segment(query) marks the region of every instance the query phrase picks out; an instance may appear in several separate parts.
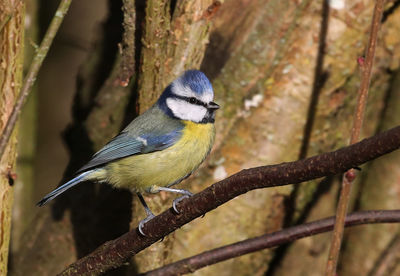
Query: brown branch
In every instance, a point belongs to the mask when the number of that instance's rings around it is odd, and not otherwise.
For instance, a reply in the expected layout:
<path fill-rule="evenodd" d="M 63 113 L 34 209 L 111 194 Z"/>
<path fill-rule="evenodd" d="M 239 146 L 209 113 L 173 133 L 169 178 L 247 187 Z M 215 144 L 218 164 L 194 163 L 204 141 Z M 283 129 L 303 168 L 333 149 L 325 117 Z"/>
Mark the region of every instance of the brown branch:
<path fill-rule="evenodd" d="M 142 237 L 135 229 L 114 240 L 107 242 L 85 257 L 70 265 L 61 275 L 97 275 L 112 268 L 118 267 L 125 263 L 128 259 L 170 233 L 196 218 L 201 216 L 235 197 L 255 189 L 295 184 L 329 175 L 337 174 L 362 164 L 399 148 L 400 144 L 400 125 L 392 129 L 336 151 L 319 155 L 302 160 L 274 165 L 258 167 L 244 170 L 212 185 L 189 199 L 183 200 L 179 205 L 180 215 L 175 214 L 170 208 L 144 225 L 144 231 L 148 236 Z"/>
<path fill-rule="evenodd" d="M 11 114 L 0 138 L 0 160 L 3 155 L 7 144 L 14 128 L 22 108 L 25 101 L 30 92 L 33 85 L 36 79 L 39 70 L 57 32 L 69 8 L 70 4 L 72 0 L 61 0 L 60 4 L 43 39 L 43 40 L 33 60 L 26 77 L 23 86 L 16 102 L 14 106 Z"/>
<path fill-rule="evenodd" d="M 0 2 L 0 22 L 4 20 L 7 21 L 0 32 L 0 58 L 1 62 L 0 77 L 0 89 L 1 93 L 0 102 L 0 129 L 2 130 L 12 111 L 13 106 L 18 96 L 18 93 L 22 82 L 23 54 L 24 21 L 25 7 L 25 3 L 21 1 L 4 0 Z M 12 186 L 16 170 L 17 148 L 17 132 L 13 132 L 10 140 L 5 149 L 5 153 L 3 157 L 0 161 L 0 241 L 0 275 L 7 275 L 8 265 L 10 258 L 10 245 L 13 204 L 14 190 Z M 13 16 L 9 17 L 10 13 Z"/>
<path fill-rule="evenodd" d="M 266 234 L 253 238 L 210 250 L 188 258 L 172 263 L 157 269 L 139 275 L 143 276 L 158 276 L 181 275 L 193 272 L 201 268 L 233 258 L 261 250 L 274 247 L 303 238 L 330 231 L 333 229 L 335 217 L 327 218 L 287 228 L 271 233 Z M 400 222 L 400 210 L 381 210 L 379 211 L 366 211 L 356 212 L 347 216 L 345 226 L 348 227 L 364 224 L 381 223 L 396 223 Z"/>
<path fill-rule="evenodd" d="M 372 68 L 376 46 L 378 33 L 384 8 L 384 0 L 377 0 L 374 10 L 371 26 L 370 36 L 366 53 L 366 59 L 360 66 L 362 72 L 361 83 L 358 92 L 356 111 L 354 115 L 353 124 L 351 135 L 350 144 L 356 143 L 359 139 L 367 101 L 369 85 L 370 85 Z M 342 179 L 342 188 L 340 192 L 339 201 L 336 213 L 336 218 L 337 218 L 332 236 L 331 245 L 327 262 L 326 273 L 327 276 L 335 276 L 343 236 L 345 219 L 350 199 L 352 183 L 356 176 L 355 171 L 352 169 L 345 173 Z"/>

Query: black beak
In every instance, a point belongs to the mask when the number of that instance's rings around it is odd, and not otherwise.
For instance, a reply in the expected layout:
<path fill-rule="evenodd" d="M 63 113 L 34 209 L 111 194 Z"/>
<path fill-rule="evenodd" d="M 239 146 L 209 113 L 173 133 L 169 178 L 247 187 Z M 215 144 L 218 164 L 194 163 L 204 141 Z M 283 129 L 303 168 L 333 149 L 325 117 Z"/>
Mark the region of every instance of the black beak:
<path fill-rule="evenodd" d="M 209 102 L 207 106 L 208 109 L 212 110 L 216 110 L 220 108 L 220 106 L 214 102 Z"/>

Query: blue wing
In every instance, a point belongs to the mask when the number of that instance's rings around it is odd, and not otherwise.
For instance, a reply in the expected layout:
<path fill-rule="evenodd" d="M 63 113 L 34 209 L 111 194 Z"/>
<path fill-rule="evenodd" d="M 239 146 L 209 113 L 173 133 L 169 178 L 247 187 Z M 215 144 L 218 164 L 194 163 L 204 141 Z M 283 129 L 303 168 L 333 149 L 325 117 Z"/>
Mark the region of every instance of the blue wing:
<path fill-rule="evenodd" d="M 180 138 L 182 133 L 180 128 L 167 133 L 159 134 L 143 134 L 135 137 L 128 132 L 123 132 L 112 140 L 93 156 L 89 162 L 78 171 L 78 173 L 102 165 L 106 164 L 112 161 L 133 155 L 139 154 L 143 154 L 152 152 L 162 150 L 171 146 Z"/>

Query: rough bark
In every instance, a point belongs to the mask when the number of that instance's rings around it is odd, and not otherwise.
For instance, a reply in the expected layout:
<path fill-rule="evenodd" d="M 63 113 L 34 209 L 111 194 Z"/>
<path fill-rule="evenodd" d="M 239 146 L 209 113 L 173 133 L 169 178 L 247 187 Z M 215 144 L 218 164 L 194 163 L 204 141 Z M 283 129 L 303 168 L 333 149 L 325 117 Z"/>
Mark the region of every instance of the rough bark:
<path fill-rule="evenodd" d="M 2 131 L 9 117 L 21 86 L 22 75 L 23 71 L 23 59 L 24 11 L 25 7 L 23 2 L 19 1 L 2 1 L 0 4 L 0 56 L 1 63 L 0 76 L 0 89 L 1 93 L 0 102 L 0 131 Z M 13 198 L 13 183 L 16 177 L 16 167 L 15 169 L 17 150 L 17 131 L 14 131 L 3 156 L 0 162 L 0 259 L 0 275 L 6 275 L 8 262 Z"/>

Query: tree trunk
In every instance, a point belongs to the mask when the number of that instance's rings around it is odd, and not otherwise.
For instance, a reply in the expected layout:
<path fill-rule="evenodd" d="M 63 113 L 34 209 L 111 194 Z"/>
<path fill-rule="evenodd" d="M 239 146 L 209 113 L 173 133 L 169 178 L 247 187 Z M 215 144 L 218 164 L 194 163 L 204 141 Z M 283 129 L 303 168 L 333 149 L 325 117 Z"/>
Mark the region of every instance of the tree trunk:
<path fill-rule="evenodd" d="M 0 89 L 1 93 L 0 104 L 0 130 L 3 130 L 12 110 L 21 86 L 22 75 L 23 71 L 23 50 L 24 42 L 23 38 L 24 32 L 24 3 L 20 1 L 14 1 L 2 1 L 0 4 L 0 58 L 1 62 L 0 77 Z M 15 167 L 17 151 L 17 144 L 16 131 L 14 131 L 11 137 L 4 154 L 1 159 L 0 164 L 0 236 L 0 275 L 6 275 L 7 271 L 11 225 L 13 197 L 13 190 L 12 186 L 14 181 L 17 176 Z"/>

